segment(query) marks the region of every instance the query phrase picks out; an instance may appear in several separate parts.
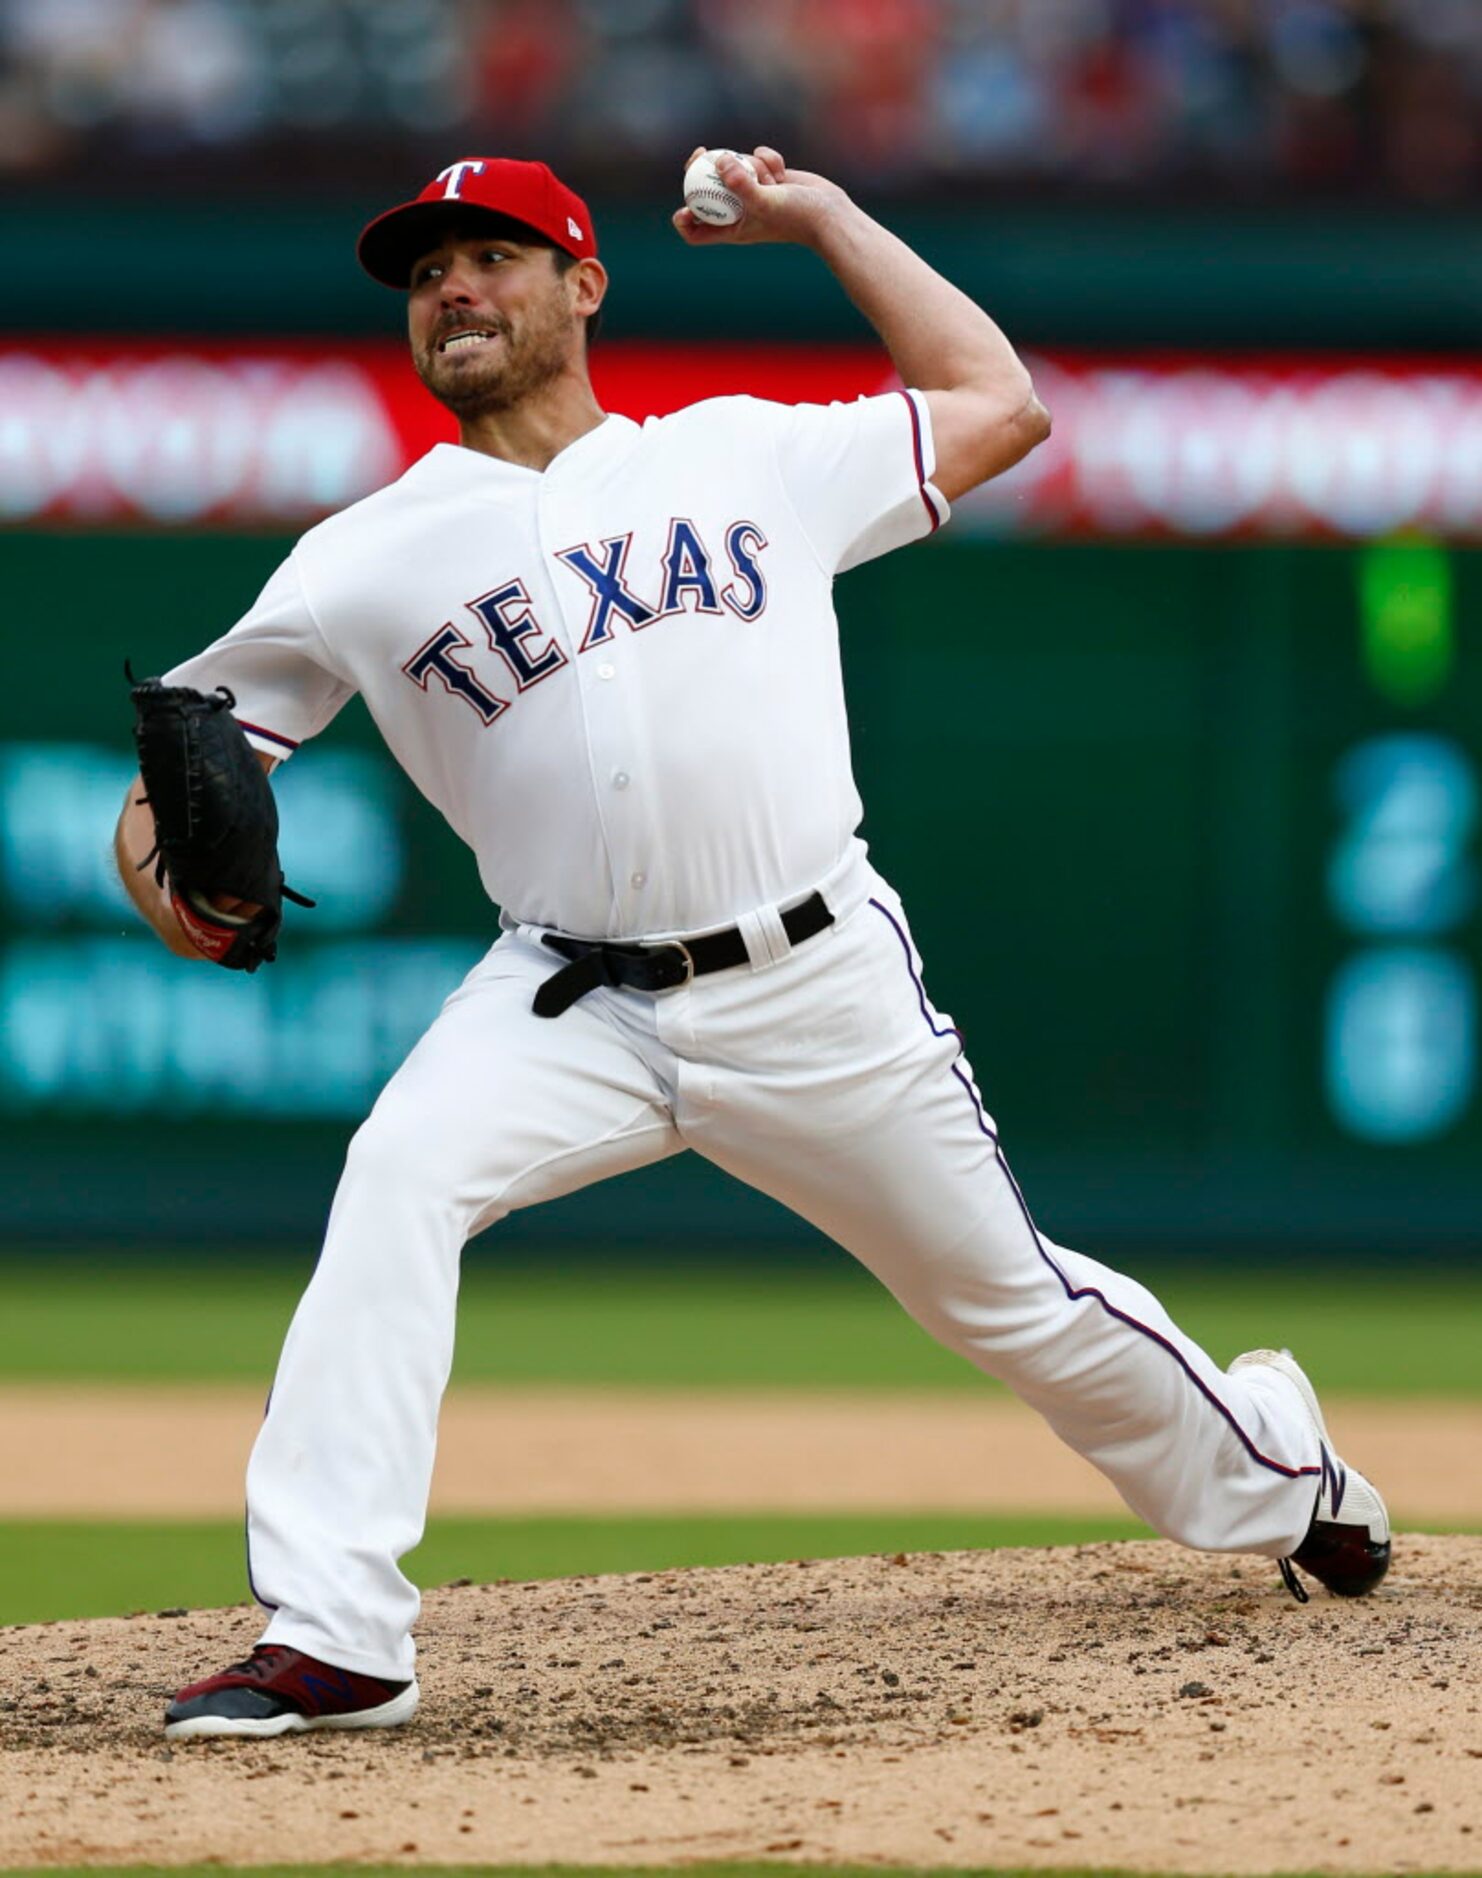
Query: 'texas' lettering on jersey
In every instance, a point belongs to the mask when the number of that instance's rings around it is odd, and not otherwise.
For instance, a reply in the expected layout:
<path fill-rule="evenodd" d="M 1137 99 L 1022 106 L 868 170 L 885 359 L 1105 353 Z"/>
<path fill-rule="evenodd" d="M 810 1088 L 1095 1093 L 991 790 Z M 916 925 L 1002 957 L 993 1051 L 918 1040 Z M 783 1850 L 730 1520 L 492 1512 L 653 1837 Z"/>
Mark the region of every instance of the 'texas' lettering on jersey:
<path fill-rule="evenodd" d="M 595 550 L 588 542 L 557 551 L 556 558 L 582 579 L 591 601 L 578 655 L 613 640 L 621 626 L 635 632 L 678 614 L 723 616 L 728 612 L 744 622 L 756 619 L 765 608 L 768 593 L 758 557 L 769 543 L 760 526 L 748 520 L 736 520 L 723 531 L 729 576 L 713 571 L 712 557 L 692 520 L 677 516 L 670 521 L 667 545 L 660 561 L 660 587 L 655 603 L 644 598 L 628 584 L 627 566 L 633 531 L 603 539 Z M 569 664 L 565 652 L 537 621 L 529 593 L 521 580 L 513 577 L 465 606 L 481 624 L 490 649 L 499 655 L 520 694 Z M 443 624 L 401 668 L 425 693 L 434 677 L 447 692 L 462 699 L 490 726 L 510 708 L 511 699 L 498 695 L 479 673 L 476 641 L 450 621 Z"/>

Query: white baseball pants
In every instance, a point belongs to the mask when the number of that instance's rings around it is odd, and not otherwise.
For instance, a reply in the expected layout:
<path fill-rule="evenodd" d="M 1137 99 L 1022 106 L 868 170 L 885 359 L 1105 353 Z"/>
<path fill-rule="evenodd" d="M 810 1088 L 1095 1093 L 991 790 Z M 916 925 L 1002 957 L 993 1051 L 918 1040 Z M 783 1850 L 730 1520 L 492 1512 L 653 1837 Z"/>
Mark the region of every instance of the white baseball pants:
<path fill-rule="evenodd" d="M 1129 1506 L 1159 1532 L 1194 1548 L 1285 1555 L 1304 1537 L 1317 1494 L 1317 1438 L 1290 1385 L 1263 1369 L 1225 1375 L 1138 1283 L 1042 1238 L 1003 1157 L 950 1020 L 931 1007 L 898 898 L 862 861 L 828 890 L 837 923 L 790 953 L 775 915 L 750 922 L 759 965 L 715 974 L 663 995 L 601 989 L 551 1021 L 531 1013 L 533 990 L 561 961 L 520 933 L 505 935 L 448 1001 L 353 1139 L 318 1266 L 292 1323 L 248 1476 L 249 1561 L 255 1595 L 274 1612 L 264 1638 L 377 1678 L 410 1678 L 418 1595 L 397 1564 L 423 1533 L 441 1397 L 451 1368 L 461 1247 L 507 1213 L 691 1147 L 811 1221 L 865 1264 L 933 1336 L 1012 1388 L 1111 1480 Z"/>

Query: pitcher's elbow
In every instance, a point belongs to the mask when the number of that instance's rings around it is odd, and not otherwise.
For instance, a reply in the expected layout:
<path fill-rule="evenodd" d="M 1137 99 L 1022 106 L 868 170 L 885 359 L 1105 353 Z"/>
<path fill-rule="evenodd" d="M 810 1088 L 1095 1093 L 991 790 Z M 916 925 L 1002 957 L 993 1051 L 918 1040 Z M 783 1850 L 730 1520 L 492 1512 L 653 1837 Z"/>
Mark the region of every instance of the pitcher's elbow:
<path fill-rule="evenodd" d="M 1053 428 L 1051 415 L 1048 408 L 1031 388 L 1025 404 L 1019 416 L 1018 423 L 1027 438 L 1026 453 L 1049 439 Z"/>
<path fill-rule="evenodd" d="M 1031 388 L 1022 403 L 993 427 L 987 455 L 984 480 L 1021 462 L 1051 435 L 1051 418 L 1048 410 Z"/>

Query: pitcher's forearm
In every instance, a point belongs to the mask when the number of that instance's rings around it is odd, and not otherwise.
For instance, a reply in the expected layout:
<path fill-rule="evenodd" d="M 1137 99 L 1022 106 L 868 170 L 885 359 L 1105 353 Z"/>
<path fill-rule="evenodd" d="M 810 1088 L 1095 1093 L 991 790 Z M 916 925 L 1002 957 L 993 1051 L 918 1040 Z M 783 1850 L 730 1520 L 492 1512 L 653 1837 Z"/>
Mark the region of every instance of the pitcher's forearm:
<path fill-rule="evenodd" d="M 167 890 L 157 882 L 153 865 L 141 866 L 155 845 L 154 821 L 147 805 L 140 800 L 142 785 L 137 778 L 131 786 L 115 834 L 115 857 L 123 887 L 137 911 L 171 952 L 180 957 L 199 959 L 203 956 L 187 938 L 174 913 Z"/>
<path fill-rule="evenodd" d="M 898 238 L 843 196 L 819 220 L 813 247 L 881 338 L 905 384 L 923 390 L 972 389 L 993 394 L 1010 410 L 1019 408 L 1033 395 L 1031 377 L 1004 333 L 980 307 Z"/>

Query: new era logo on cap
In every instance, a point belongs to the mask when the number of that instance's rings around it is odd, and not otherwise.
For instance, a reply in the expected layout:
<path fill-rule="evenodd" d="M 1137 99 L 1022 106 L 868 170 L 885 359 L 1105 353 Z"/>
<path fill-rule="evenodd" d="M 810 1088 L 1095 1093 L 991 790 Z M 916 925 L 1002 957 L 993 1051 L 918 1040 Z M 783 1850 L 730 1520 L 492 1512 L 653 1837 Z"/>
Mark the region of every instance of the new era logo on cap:
<path fill-rule="evenodd" d="M 577 256 L 596 254 L 596 242 L 589 211 L 583 199 L 559 180 L 545 163 L 485 157 L 460 159 L 441 170 L 414 200 L 401 204 L 373 220 L 361 233 L 357 252 L 365 269 L 383 284 L 406 289 L 412 266 L 440 237 L 451 213 L 463 215 L 479 211 L 524 225 L 551 244 Z"/>

